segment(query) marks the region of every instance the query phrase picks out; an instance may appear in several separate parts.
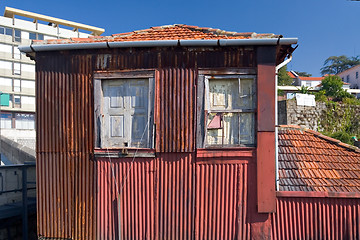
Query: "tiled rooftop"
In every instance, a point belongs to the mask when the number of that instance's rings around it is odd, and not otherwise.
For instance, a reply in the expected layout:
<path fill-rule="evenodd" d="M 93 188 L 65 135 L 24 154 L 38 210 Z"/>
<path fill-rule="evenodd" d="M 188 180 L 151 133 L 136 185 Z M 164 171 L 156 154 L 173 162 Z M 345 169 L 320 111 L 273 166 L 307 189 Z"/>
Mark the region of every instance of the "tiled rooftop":
<path fill-rule="evenodd" d="M 156 27 L 152 27 L 148 29 L 140 30 L 135 31 L 126 33 L 114 34 L 111 36 L 91 36 L 88 38 L 80 38 L 62 39 L 46 40 L 42 41 L 38 40 L 34 40 L 33 43 L 38 44 L 55 44 L 78 43 L 105 42 L 132 41 L 141 41 L 164 40 L 189 40 L 234 39 L 247 39 L 270 38 L 276 38 L 281 37 L 281 35 L 267 34 L 258 34 L 254 32 L 242 33 L 226 31 L 218 29 L 203 27 L 192 26 L 181 24 L 176 24 L 172 25 L 168 25 Z"/>
<path fill-rule="evenodd" d="M 299 76 L 299 79 L 303 81 L 321 81 L 325 78 L 323 77 L 303 77 Z"/>
<path fill-rule="evenodd" d="M 342 143 L 338 140 L 325 136 L 317 132 L 307 129 L 301 128 L 297 126 L 282 126 L 279 130 L 279 163 L 280 191 L 306 191 L 329 192 L 360 192 L 360 149 L 350 145 Z"/>

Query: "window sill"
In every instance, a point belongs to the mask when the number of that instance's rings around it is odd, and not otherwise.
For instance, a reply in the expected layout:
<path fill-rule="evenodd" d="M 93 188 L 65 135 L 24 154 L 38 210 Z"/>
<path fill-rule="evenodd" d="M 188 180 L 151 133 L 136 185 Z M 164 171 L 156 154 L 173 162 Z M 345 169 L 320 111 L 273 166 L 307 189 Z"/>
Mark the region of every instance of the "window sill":
<path fill-rule="evenodd" d="M 256 157 L 256 148 L 254 147 L 229 147 L 227 148 L 215 148 L 197 149 L 197 153 L 196 154 L 197 158 L 196 162 L 200 164 L 203 163 L 247 163 Z"/>
<path fill-rule="evenodd" d="M 128 148 L 125 148 L 121 149 L 96 149 L 94 150 L 94 154 L 95 158 L 135 158 L 133 157 L 140 158 L 154 158 L 155 156 L 155 150 L 153 149 L 144 149 Z"/>

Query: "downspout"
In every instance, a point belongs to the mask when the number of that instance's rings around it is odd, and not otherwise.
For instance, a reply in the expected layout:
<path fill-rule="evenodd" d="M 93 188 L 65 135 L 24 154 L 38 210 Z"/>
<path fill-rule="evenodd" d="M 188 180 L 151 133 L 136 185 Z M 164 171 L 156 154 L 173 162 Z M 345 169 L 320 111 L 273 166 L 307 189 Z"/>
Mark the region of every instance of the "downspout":
<path fill-rule="evenodd" d="M 278 65 L 276 66 L 275 71 L 276 69 L 275 86 L 275 159 L 276 179 L 276 191 L 280 190 L 279 189 L 279 173 L 278 154 L 278 110 L 278 73 L 279 69 L 288 64 L 292 59 L 292 55 L 290 55 L 289 58 L 284 61 Z"/>

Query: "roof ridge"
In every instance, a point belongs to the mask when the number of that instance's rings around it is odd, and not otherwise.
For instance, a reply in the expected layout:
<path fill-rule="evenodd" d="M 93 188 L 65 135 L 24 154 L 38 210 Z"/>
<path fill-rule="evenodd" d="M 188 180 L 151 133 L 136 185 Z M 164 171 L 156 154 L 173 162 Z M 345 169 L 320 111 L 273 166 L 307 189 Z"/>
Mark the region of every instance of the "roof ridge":
<path fill-rule="evenodd" d="M 304 126 L 294 125 L 280 125 L 277 127 L 281 128 L 285 128 L 297 130 L 301 130 L 307 132 L 325 140 L 329 142 L 335 143 L 337 145 L 341 147 L 347 148 L 353 151 L 360 153 L 360 148 L 357 147 L 346 143 L 344 143 L 339 140 L 325 135 L 321 133 L 305 127 Z"/>

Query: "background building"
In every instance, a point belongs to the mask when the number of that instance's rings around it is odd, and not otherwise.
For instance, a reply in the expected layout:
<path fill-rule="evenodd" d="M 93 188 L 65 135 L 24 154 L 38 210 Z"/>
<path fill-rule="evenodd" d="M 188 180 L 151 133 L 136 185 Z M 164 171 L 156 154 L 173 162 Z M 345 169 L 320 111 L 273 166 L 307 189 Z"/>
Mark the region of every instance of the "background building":
<path fill-rule="evenodd" d="M 43 40 L 73 38 L 85 38 L 91 35 L 99 35 L 103 33 L 104 29 L 64 20 L 8 7 L 5 8 L 4 16 L 0 16 L 0 74 L 1 112 L 0 119 L 1 135 L 18 141 L 22 141 L 27 147 L 35 148 L 35 62 L 18 51 L 18 45 L 29 45 L 32 40 Z"/>

